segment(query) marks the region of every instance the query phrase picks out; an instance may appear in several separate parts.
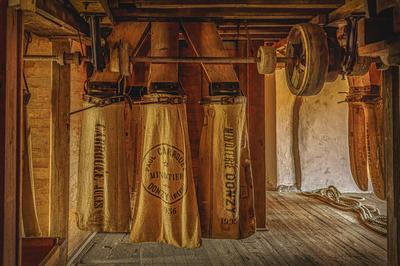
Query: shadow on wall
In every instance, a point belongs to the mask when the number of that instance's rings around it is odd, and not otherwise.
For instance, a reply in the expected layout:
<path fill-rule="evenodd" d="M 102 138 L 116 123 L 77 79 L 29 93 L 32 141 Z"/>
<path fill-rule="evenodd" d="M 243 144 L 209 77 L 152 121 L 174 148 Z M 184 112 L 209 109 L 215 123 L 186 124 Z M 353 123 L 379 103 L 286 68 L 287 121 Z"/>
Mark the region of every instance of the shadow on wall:
<path fill-rule="evenodd" d="M 347 103 L 337 103 L 344 100 L 345 95 L 338 92 L 347 92 L 349 88 L 346 80 L 342 80 L 340 76 L 335 82 L 330 83 L 326 83 L 320 94 L 316 96 L 304 97 L 300 109 L 298 125 L 299 133 L 298 138 L 302 180 L 301 181 L 301 190 L 306 191 L 317 189 L 331 185 L 335 186 L 342 192 L 361 192 L 357 187 L 353 180 L 350 169 L 348 141 L 348 132 Z M 293 128 L 293 108 L 296 97 L 290 93 L 286 83 L 285 70 L 276 70 L 277 134 L 278 180 L 278 185 L 292 185 L 296 184 L 295 177 L 295 167 L 292 150 L 293 146 L 292 132 Z"/>

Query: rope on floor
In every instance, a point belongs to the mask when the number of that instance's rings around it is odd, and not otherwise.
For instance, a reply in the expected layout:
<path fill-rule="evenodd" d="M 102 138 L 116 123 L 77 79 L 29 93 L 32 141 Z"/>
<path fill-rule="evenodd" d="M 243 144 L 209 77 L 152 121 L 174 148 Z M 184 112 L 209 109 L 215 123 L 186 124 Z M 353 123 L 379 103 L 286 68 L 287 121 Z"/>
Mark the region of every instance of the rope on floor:
<path fill-rule="evenodd" d="M 330 187 L 311 191 L 312 192 L 303 192 L 300 194 L 307 196 L 316 198 L 332 206 L 341 210 L 348 211 L 352 211 L 358 213 L 362 223 L 370 229 L 378 233 L 383 235 L 387 235 L 387 215 L 381 215 L 379 209 L 373 206 L 361 203 L 366 199 L 362 197 L 348 196 L 343 196 L 341 192 L 337 188 L 333 186 L 328 186 Z"/>

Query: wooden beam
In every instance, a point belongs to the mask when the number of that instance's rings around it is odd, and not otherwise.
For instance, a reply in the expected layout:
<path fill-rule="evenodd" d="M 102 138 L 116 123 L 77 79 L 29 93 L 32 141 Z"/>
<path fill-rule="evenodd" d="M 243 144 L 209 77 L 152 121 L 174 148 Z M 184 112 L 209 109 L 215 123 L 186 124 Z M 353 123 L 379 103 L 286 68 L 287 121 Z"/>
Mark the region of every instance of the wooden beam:
<path fill-rule="evenodd" d="M 5 265 L 9 262 L 4 254 L 8 254 L 4 244 L 8 242 L 9 235 L 5 234 L 4 226 L 7 220 L 11 219 L 12 223 L 15 222 L 15 216 L 11 213 L 11 217 L 8 217 L 9 214 L 5 212 L 6 208 L 6 197 L 5 178 L 8 176 L 12 177 L 14 172 L 10 172 L 11 169 L 6 168 L 6 156 L 13 156 L 10 150 L 8 150 L 6 145 L 9 141 L 6 137 L 7 128 L 6 126 L 8 122 L 5 107 L 8 100 L 6 97 L 7 95 L 6 79 L 7 75 L 6 69 L 7 63 L 7 58 L 6 54 L 7 48 L 7 30 L 8 26 L 7 15 L 7 0 L 0 0 L 0 24 L 3 25 L 0 29 L 0 264 Z M 13 251 L 10 256 L 15 259 L 15 251 Z M 15 260 L 10 262 L 15 264 Z"/>
<path fill-rule="evenodd" d="M 400 265 L 400 202 L 399 204 L 400 197 L 400 92 L 399 67 L 392 67 L 383 73 L 383 79 L 382 83 L 384 106 L 384 115 L 385 157 L 385 176 L 387 183 L 387 205 L 388 227 L 388 235 L 387 239 L 388 247 L 388 265 Z"/>
<path fill-rule="evenodd" d="M 248 21 L 228 20 L 224 20 L 218 23 L 217 24 L 217 25 L 219 29 L 224 28 L 233 28 L 237 29 L 237 27 L 244 28 L 249 27 L 247 28 L 256 27 L 290 27 L 295 25 L 301 23 L 307 22 L 309 20 L 301 19 L 266 19 L 262 20 L 253 20 L 246 22 Z"/>
<path fill-rule="evenodd" d="M 288 9 L 267 9 L 251 8 L 247 9 L 237 8 L 232 8 L 216 9 L 212 8 L 186 9 L 162 9 L 156 8 L 148 9 L 134 8 L 132 9 L 119 7 L 121 8 L 113 10 L 114 16 L 120 21 L 142 18 L 151 19 L 159 19 L 186 20 L 191 21 L 202 20 L 206 18 L 211 19 L 244 19 L 248 20 L 257 19 L 305 19 L 309 20 L 320 13 L 328 13 L 330 9 L 323 10 L 317 9 L 302 9 L 298 10 Z"/>
<path fill-rule="evenodd" d="M 69 31 L 76 33 L 78 30 L 85 35 L 89 35 L 89 27 L 88 25 L 75 9 L 68 5 L 63 4 L 58 1 L 36 0 L 36 8 L 33 12 L 45 18 L 53 23 L 55 27 L 59 27 L 67 29 Z"/>
<path fill-rule="evenodd" d="M 275 42 L 281 40 L 281 38 L 275 37 L 266 36 L 264 35 L 250 36 L 250 38 L 249 38 L 246 36 L 238 36 L 226 35 L 222 35 L 221 37 L 222 41 L 245 41 L 250 39 L 250 40 L 254 41 L 258 40 L 262 40 L 270 42 Z"/>
<path fill-rule="evenodd" d="M 223 46 L 223 43 L 221 39 L 218 34 L 216 27 L 214 23 L 183 23 L 183 28 L 188 42 L 191 46 L 195 52 L 196 56 L 215 57 L 229 57 Z M 221 65 L 216 64 L 212 65 L 208 65 L 204 64 L 202 66 L 207 76 L 208 81 L 213 82 L 238 82 L 238 78 L 232 65 Z"/>
<path fill-rule="evenodd" d="M 249 7 L 254 8 L 292 8 L 296 9 L 309 8 L 337 8 L 343 4 L 344 4 L 344 0 L 328 0 L 324 1 L 318 0 L 291 0 L 283 2 L 279 0 L 272 0 L 267 1 L 263 0 L 249 0 L 245 1 L 227 0 L 220 1 L 210 0 L 201 0 L 197 1 L 193 0 L 186 1 L 176 0 L 147 0 L 143 1 L 131 0 L 123 0 L 119 2 L 122 4 L 133 4 L 137 7 L 146 8 L 163 8 L 167 9 L 184 8 L 201 8 L 213 6 L 211 7 L 216 8 L 225 8 L 230 7 L 245 8 Z"/>
<path fill-rule="evenodd" d="M 344 19 L 352 14 L 356 14 L 365 13 L 365 0 L 351 0 L 353 1 L 349 1 L 344 5 L 328 14 L 328 21 L 329 25 L 339 23 Z"/>
<path fill-rule="evenodd" d="M 280 26 L 274 27 L 260 27 L 254 26 L 245 28 L 247 27 L 244 26 L 240 27 L 236 26 L 224 27 L 218 26 L 218 32 L 221 34 L 251 34 L 261 34 L 266 33 L 264 34 L 279 33 L 283 33 L 287 34 L 290 30 L 292 28 L 289 26 L 284 27 Z"/>
<path fill-rule="evenodd" d="M 265 143 L 265 153 L 266 175 L 266 190 L 277 190 L 277 141 L 276 128 L 277 130 L 276 121 L 276 76 L 275 71 L 273 74 L 265 75 Z"/>
<path fill-rule="evenodd" d="M 69 114 L 70 110 L 71 78 L 71 70 L 70 65 L 66 65 L 62 66 L 55 62 L 52 62 L 52 82 L 51 113 L 50 166 L 50 230 L 50 236 L 59 237 L 67 239 L 68 235 L 69 194 L 69 186 L 70 148 L 69 144 L 70 134 L 69 128 L 70 120 Z M 70 45 L 69 41 L 53 41 L 53 54 L 58 54 L 64 52 L 70 52 Z M 67 245 L 63 245 L 62 260 L 66 262 L 67 254 Z"/>
<path fill-rule="evenodd" d="M 104 11 L 108 18 L 114 26 L 115 23 L 115 20 L 111 10 L 109 4 L 107 0 L 99 0 L 100 3 Z"/>
<path fill-rule="evenodd" d="M 7 1 L 0 0 L 0 19 L 1 23 L 0 32 L 0 265 L 17 265 L 19 258 L 19 219 L 20 189 L 19 191 L 22 165 L 21 161 L 22 155 L 20 142 L 21 138 L 22 112 L 22 87 L 21 83 L 22 71 L 22 51 L 23 31 L 22 12 L 18 11 L 14 8 L 7 8 Z"/>
<path fill-rule="evenodd" d="M 248 109 L 248 121 L 250 149 L 250 153 L 253 177 L 254 189 L 254 204 L 256 216 L 256 228 L 261 229 L 266 229 L 266 171 L 265 150 L 266 146 L 265 133 L 265 82 L 264 75 L 259 75 L 256 64 L 247 64 L 247 87 Z M 264 41 L 253 41 L 251 46 L 258 48 L 254 50 L 247 47 L 249 57 L 255 57 L 259 48 L 257 47 L 264 45 Z"/>
<path fill-rule="evenodd" d="M 220 33 L 221 38 L 226 39 L 235 39 L 236 36 L 236 38 L 255 39 L 270 39 L 268 40 L 274 39 L 275 41 L 275 39 L 279 40 L 284 38 L 289 34 L 287 33 L 268 33 L 266 32 L 258 34 L 254 32 L 253 34 L 248 34 L 242 33 L 244 34 L 226 33 Z"/>
<path fill-rule="evenodd" d="M 174 56 L 179 56 L 179 23 L 153 22 L 151 24 L 151 56 L 159 56 L 163 57 Z M 178 82 L 178 63 L 170 63 L 166 64 L 150 64 L 150 78 L 151 82 Z"/>

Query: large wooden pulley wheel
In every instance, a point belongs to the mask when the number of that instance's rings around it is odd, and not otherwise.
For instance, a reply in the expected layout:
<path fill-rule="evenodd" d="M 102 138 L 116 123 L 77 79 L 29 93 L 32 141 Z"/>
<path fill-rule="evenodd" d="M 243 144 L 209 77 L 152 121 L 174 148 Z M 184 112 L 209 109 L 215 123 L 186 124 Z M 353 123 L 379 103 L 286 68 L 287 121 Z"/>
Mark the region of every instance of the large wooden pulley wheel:
<path fill-rule="evenodd" d="M 289 88 L 292 93 L 299 96 L 309 96 L 318 94 L 324 85 L 328 70 L 329 62 L 329 53 L 327 39 L 325 32 L 320 26 L 313 24 L 306 23 L 294 26 L 289 33 L 286 54 L 287 60 L 285 69 L 287 82 Z"/>

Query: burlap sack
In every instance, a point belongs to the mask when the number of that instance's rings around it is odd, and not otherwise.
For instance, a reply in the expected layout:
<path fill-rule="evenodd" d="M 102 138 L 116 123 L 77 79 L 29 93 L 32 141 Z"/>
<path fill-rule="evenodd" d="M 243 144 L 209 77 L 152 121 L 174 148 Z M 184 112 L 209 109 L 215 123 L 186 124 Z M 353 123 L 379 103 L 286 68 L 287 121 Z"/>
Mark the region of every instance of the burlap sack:
<path fill-rule="evenodd" d="M 139 173 L 140 169 L 139 164 L 141 160 L 140 155 L 140 149 L 141 147 L 139 142 L 142 123 L 142 119 L 140 113 L 141 108 L 140 105 L 133 105 L 125 104 L 125 135 L 127 158 L 127 163 L 128 179 L 130 196 L 131 210 L 134 208 L 134 204 L 136 199 L 138 183 L 140 182 L 140 175 Z"/>
<path fill-rule="evenodd" d="M 235 97 L 234 103 L 221 103 L 222 96 L 207 97 L 204 107 L 204 121 L 200 143 L 200 176 L 198 184 L 198 200 L 203 237 L 239 239 L 247 237 L 255 232 L 254 197 L 249 148 L 246 121 L 246 97 Z"/>
<path fill-rule="evenodd" d="M 201 241 L 200 234 L 199 217 L 192 171 L 186 112 L 186 107 L 184 103 L 173 104 L 163 103 L 142 104 L 142 132 L 140 172 L 140 183 L 137 188 L 137 197 L 133 214 L 131 237 L 133 242 L 142 242 L 153 241 L 166 243 L 181 247 L 191 248 L 198 247 Z M 152 94 L 143 98 L 147 102 L 154 102 L 177 97 L 165 95 Z"/>
<path fill-rule="evenodd" d="M 129 232 L 130 212 L 126 146 L 124 135 L 124 103 L 120 103 L 100 108 L 95 108 L 83 111 L 78 177 L 77 214 L 78 219 L 77 224 L 80 229 L 101 232 Z"/>
<path fill-rule="evenodd" d="M 21 207 L 22 211 L 21 220 L 21 236 L 26 237 L 41 236 L 41 231 L 39 225 L 37 211 L 36 207 L 34 178 L 33 174 L 32 155 L 31 130 L 28 121 L 27 107 L 24 105 L 24 126 L 23 130 L 24 134 L 23 164 L 22 192 L 22 202 Z"/>

